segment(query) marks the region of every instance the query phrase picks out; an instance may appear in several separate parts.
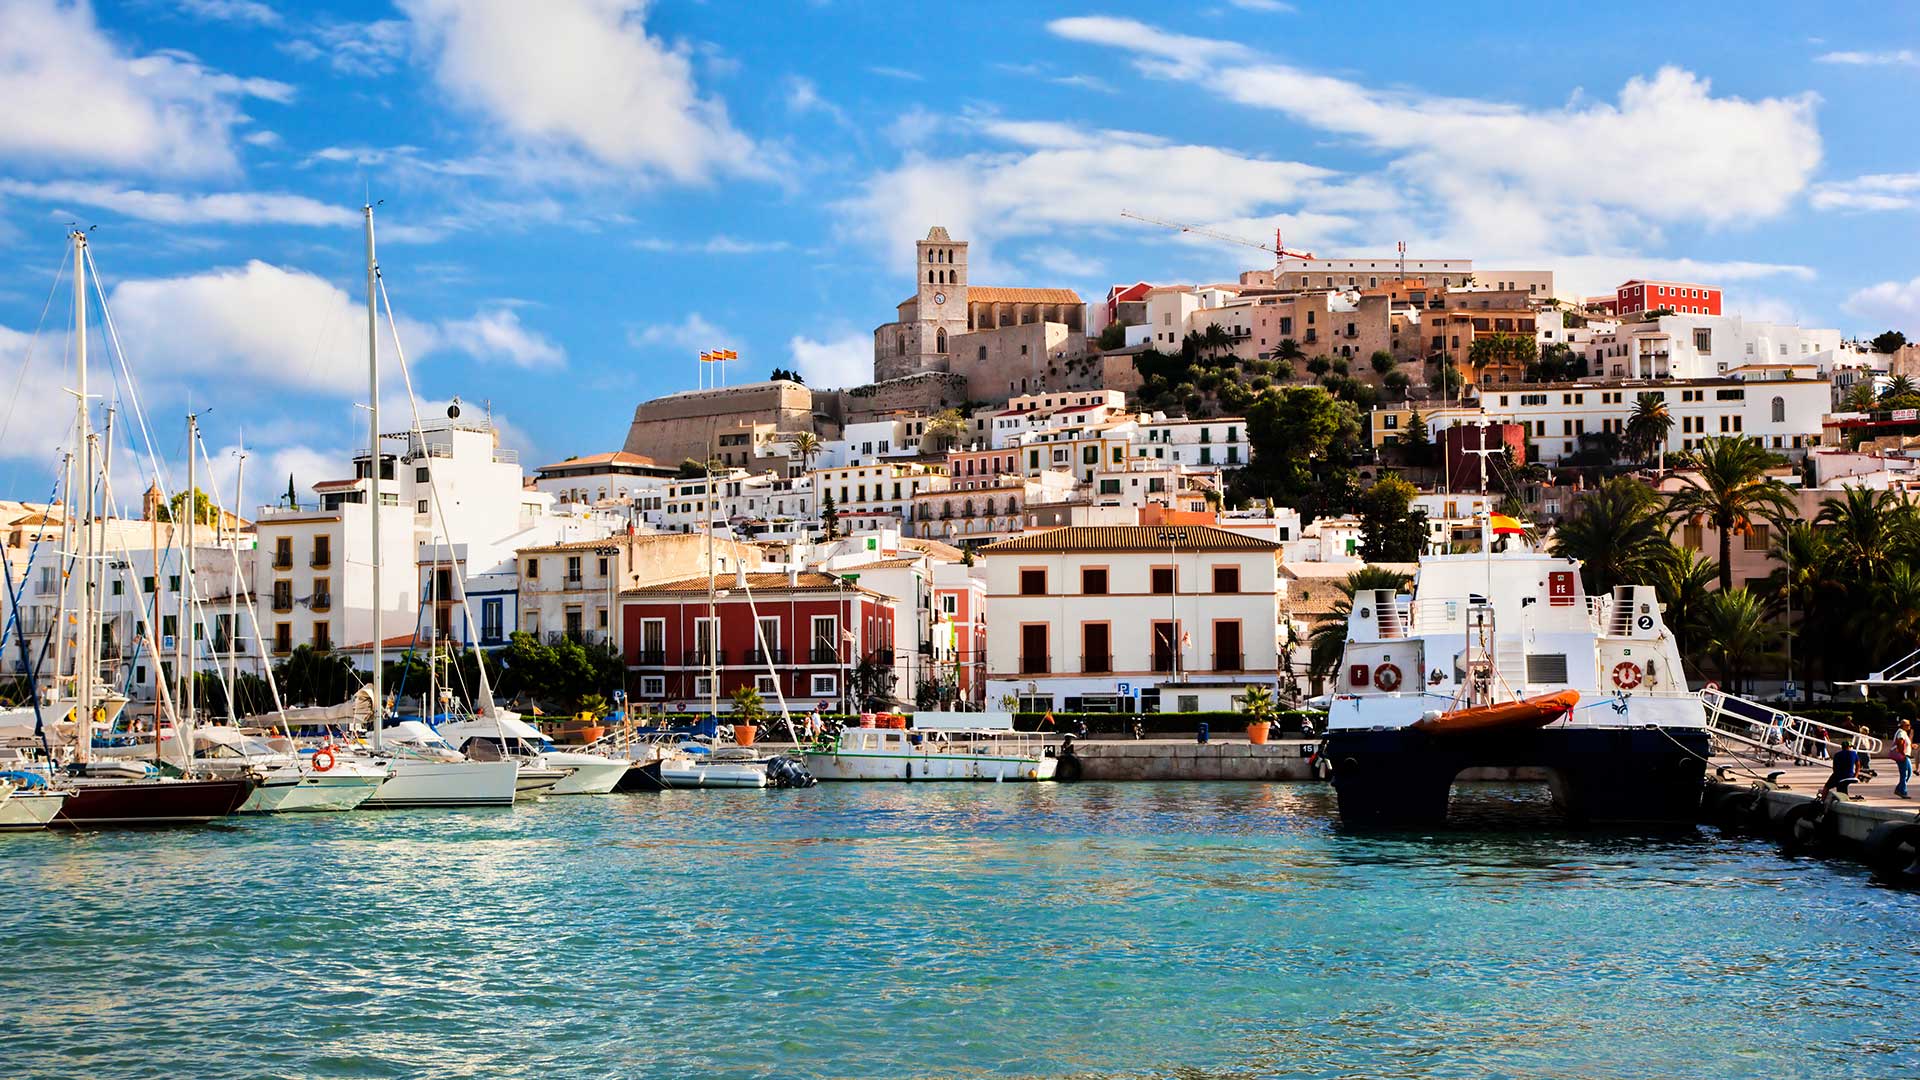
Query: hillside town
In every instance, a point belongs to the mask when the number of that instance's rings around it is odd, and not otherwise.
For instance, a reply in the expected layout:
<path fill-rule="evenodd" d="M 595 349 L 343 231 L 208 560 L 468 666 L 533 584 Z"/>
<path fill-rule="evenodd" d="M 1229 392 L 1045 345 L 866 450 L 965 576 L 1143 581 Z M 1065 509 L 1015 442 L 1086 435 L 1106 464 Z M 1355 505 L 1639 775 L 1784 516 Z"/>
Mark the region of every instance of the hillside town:
<path fill-rule="evenodd" d="M 266 506 L 222 507 L 216 494 L 148 491 L 134 512 L 98 525 L 115 570 L 99 606 L 101 655 L 121 661 L 128 695 L 146 702 L 190 671 L 211 684 L 199 700 L 243 714 L 271 669 L 291 704 L 342 700 L 378 641 L 389 659 L 483 654 L 524 675 L 507 685 L 535 706 L 568 711 L 622 702 L 637 714 L 725 711 L 743 687 L 803 709 L 1000 708 L 1035 713 L 1153 713 L 1235 709 L 1250 685 L 1298 702 L 1329 688 L 1353 590 L 1405 583 L 1421 553 L 1475 550 L 1490 515 L 1511 517 L 1586 565 L 1588 593 L 1649 578 L 1691 642 L 1692 675 L 1794 695 L 1897 659 L 1896 638 L 1839 655 L 1808 642 L 1789 660 L 1778 645 L 1821 613 L 1797 563 L 1852 513 L 1894 514 L 1920 483 L 1920 349 L 1892 330 L 1870 340 L 1742 316 L 1712 283 L 1631 279 L 1606 296 L 1570 295 L 1550 268 L 1485 268 L 1468 259 L 1317 258 L 1274 247 L 1275 262 L 1226 282 L 1117 284 L 1091 303 L 1067 287 L 973 285 L 966 240 L 934 225 L 916 245 L 913 290 L 873 332 L 872 383 L 818 388 L 779 368 L 767 380 L 701 386 L 637 404 L 626 436 L 530 467 L 486 417 L 455 408 L 355 459 L 353 476 L 313 478 Z M 75 630 L 60 562 L 73 517 L 64 504 L 14 502 L 4 508 L 25 655 L 71 654 Z M 1744 617 L 1749 638 L 1729 644 L 1727 621 Z M 575 674 L 535 680 L 524 671 L 566 666 Z M 370 567 L 388 570 L 376 596 Z"/>

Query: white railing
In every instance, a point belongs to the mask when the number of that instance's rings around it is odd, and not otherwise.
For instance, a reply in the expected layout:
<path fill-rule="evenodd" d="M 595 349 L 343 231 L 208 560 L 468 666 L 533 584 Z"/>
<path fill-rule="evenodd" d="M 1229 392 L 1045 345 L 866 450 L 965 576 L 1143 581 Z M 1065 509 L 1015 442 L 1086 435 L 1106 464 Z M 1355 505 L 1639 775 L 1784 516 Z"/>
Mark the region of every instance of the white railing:
<path fill-rule="evenodd" d="M 1522 626 L 1529 629 L 1549 631 L 1601 632 L 1611 598 L 1588 596 L 1579 601 L 1557 604 L 1549 600 L 1525 607 L 1522 618 Z M 1472 603 L 1468 598 L 1422 597 L 1412 603 L 1409 623 L 1415 635 L 1461 632 L 1467 630 L 1467 613 Z"/>
<path fill-rule="evenodd" d="M 1715 739 L 1766 754 L 1790 759 L 1797 764 L 1813 764 L 1839 748 L 1839 737 L 1844 736 L 1853 740 L 1857 748 L 1872 756 L 1879 756 L 1885 749 L 1881 740 L 1849 729 L 1789 713 L 1712 688 L 1700 690 L 1699 697 L 1706 712 L 1707 726 Z"/>

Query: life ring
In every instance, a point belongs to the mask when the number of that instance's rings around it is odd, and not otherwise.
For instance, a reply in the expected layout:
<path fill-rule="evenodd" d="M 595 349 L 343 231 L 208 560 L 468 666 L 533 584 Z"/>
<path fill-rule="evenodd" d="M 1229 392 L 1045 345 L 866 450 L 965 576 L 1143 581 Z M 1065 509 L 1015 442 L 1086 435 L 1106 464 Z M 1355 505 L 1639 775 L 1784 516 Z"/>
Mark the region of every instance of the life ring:
<path fill-rule="evenodd" d="M 1823 847 L 1830 837 L 1834 823 L 1825 806 L 1816 800 L 1792 806 L 1778 822 L 1777 827 L 1781 833 L 1781 847 L 1787 854 L 1794 854 L 1818 850 Z"/>
<path fill-rule="evenodd" d="M 330 747 L 321 747 L 315 751 L 312 761 L 313 771 L 322 773 L 330 771 L 336 765 L 336 756 Z"/>
<path fill-rule="evenodd" d="M 1877 874 L 1886 883 L 1907 888 L 1920 887 L 1920 824 L 1908 822 L 1880 828 L 1868 839 L 1867 846 L 1870 860 Z"/>
<path fill-rule="evenodd" d="M 1702 689 L 1706 691 L 1718 691 L 1720 688 L 1718 682 L 1710 680 L 1704 684 Z"/>
<path fill-rule="evenodd" d="M 1612 669 L 1612 679 L 1615 686 L 1621 689 L 1630 690 L 1639 686 L 1642 680 L 1642 669 L 1636 664 L 1630 661 L 1622 661 Z"/>
<path fill-rule="evenodd" d="M 1380 664 L 1375 672 L 1373 681 L 1376 688 L 1383 692 L 1394 692 L 1399 688 L 1402 682 L 1402 671 L 1397 665 L 1390 663 Z"/>

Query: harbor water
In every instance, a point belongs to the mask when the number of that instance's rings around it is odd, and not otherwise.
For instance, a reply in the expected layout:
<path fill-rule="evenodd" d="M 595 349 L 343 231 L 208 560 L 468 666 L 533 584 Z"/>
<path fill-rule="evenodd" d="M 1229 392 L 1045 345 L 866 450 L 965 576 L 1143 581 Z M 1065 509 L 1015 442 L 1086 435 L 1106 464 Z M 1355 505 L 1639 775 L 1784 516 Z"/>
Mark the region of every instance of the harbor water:
<path fill-rule="evenodd" d="M 1647 835 L 1559 830 L 1530 788 L 1486 788 L 1448 833 L 1373 835 L 1343 831 L 1323 785 L 879 785 L 560 799 L 493 812 L 376 812 L 249 819 L 198 829 L 0 836 L 0 1019 L 9 1077 L 1429 1077 L 1920 1076 L 1920 897 L 1878 887 L 1853 865 L 1785 859 L 1767 843 L 1704 831 Z M 1524 823 L 1520 830 L 1477 827 L 1481 814 Z"/>

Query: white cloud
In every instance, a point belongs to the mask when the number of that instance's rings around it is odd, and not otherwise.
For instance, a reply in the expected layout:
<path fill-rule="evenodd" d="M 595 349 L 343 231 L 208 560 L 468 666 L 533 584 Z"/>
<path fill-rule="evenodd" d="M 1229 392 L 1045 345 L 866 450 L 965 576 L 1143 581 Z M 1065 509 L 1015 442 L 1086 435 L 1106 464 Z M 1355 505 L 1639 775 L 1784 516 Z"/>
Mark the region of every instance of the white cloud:
<path fill-rule="evenodd" d="M 282 21 L 280 13 L 268 5 L 257 0 L 176 0 L 180 10 L 189 15 L 203 20 L 242 23 L 260 26 L 276 26 Z"/>
<path fill-rule="evenodd" d="M 1889 281 L 1876 284 L 1852 293 L 1842 305 L 1845 311 L 1863 319 L 1904 331 L 1911 337 L 1920 337 L 1920 276 L 1906 281 Z"/>
<path fill-rule="evenodd" d="M 279 145 L 282 141 L 280 136 L 275 132 L 268 130 L 258 130 L 243 136 L 242 141 L 250 145 L 265 148 Z"/>
<path fill-rule="evenodd" d="M 1563 107 L 1543 108 L 1381 89 L 1257 57 L 1237 43 L 1166 33 L 1134 20 L 1097 17 L 1056 20 L 1048 26 L 1058 36 L 1129 52 L 1142 73 L 1194 83 L 1233 103 L 1277 112 L 1314 129 L 1349 138 L 1389 159 L 1389 175 L 1448 243 L 1499 243 L 1511 250 L 1604 250 L 1644 239 L 1657 222 L 1739 225 L 1781 213 L 1807 185 L 1822 156 L 1813 94 L 1753 100 L 1713 95 L 1709 81 L 1674 66 L 1628 80 L 1615 103 L 1589 101 L 1577 94 Z"/>
<path fill-rule="evenodd" d="M 643 238 L 634 242 L 634 246 L 641 250 L 660 253 L 721 255 L 760 254 L 790 250 L 792 245 L 787 240 L 748 240 L 722 234 L 701 241 L 678 241 L 654 237 Z"/>
<path fill-rule="evenodd" d="M 851 126 L 850 120 L 841 108 L 821 95 L 817 85 L 810 79 L 798 75 L 789 77 L 787 84 L 786 104 L 789 111 L 797 115 L 821 113 L 843 127 Z"/>
<path fill-rule="evenodd" d="M 204 174 L 231 171 L 236 165 L 235 130 L 246 121 L 239 103 L 250 97 L 285 103 L 292 98 L 292 87 L 274 80 L 237 78 L 208 69 L 184 52 L 159 52 L 137 57 L 124 52 L 101 31 L 88 4 L 63 4 L 54 0 L 0 0 L 0 102 L 0 156 L 19 163 L 100 166 L 162 174 Z"/>
<path fill-rule="evenodd" d="M 924 76 L 920 73 L 902 68 L 886 66 L 873 66 L 866 69 L 872 74 L 900 80 L 917 82 L 924 81 Z"/>
<path fill-rule="evenodd" d="M 359 213 L 299 195 L 264 192 L 236 192 L 189 195 L 148 191 L 111 182 L 63 181 L 40 183 L 0 180 L 0 193 L 34 200 L 102 209 L 134 219 L 178 225 L 219 224 L 326 226 L 353 226 L 360 221 Z"/>
<path fill-rule="evenodd" d="M 730 339 L 726 332 L 709 321 L 698 312 L 691 312 L 679 323 L 653 325 L 632 330 L 628 335 L 630 344 L 644 348 L 674 347 L 691 356 L 702 351 L 726 347 Z"/>
<path fill-rule="evenodd" d="M 792 367 L 799 372 L 809 386 L 819 388 L 840 388 L 867 384 L 873 380 L 873 340 L 871 334 L 851 333 L 823 341 L 797 335 L 790 339 L 789 346 Z"/>
<path fill-rule="evenodd" d="M 1047 245 L 1030 248 L 1024 254 L 1025 261 L 1051 275 L 1073 278 L 1094 278 L 1104 273 L 1104 264 L 1099 260 L 1067 248 Z"/>
<path fill-rule="evenodd" d="M 601 162 L 687 182 L 703 180 L 718 172 L 751 173 L 756 163 L 753 143 L 733 127 L 720 100 L 701 96 L 694 82 L 690 52 L 649 35 L 644 25 L 645 5 L 637 0 L 551 0 L 537 5 L 511 0 L 401 0 L 433 62 L 435 79 L 454 97 L 494 118 L 511 136 L 536 146 L 582 151 Z"/>
<path fill-rule="evenodd" d="M 1282 0 L 1227 0 L 1231 6 L 1244 10 L 1268 13 L 1294 13 L 1297 9 L 1290 3 L 1282 2 Z"/>
<path fill-rule="evenodd" d="M 1885 51 L 1831 51 L 1816 57 L 1817 62 L 1853 66 L 1920 66 L 1920 54 L 1912 50 L 1902 49 Z"/>
<path fill-rule="evenodd" d="M 441 335 L 447 345 L 481 360 L 499 360 L 522 368 L 545 368 L 561 366 L 565 359 L 563 350 L 546 337 L 523 326 L 516 312 L 508 307 L 479 311 L 470 319 L 449 321 L 441 324 Z"/>
<path fill-rule="evenodd" d="M 57 464 L 58 450 L 72 447 L 72 423 L 75 413 L 72 396 L 65 389 L 73 384 L 70 372 L 65 368 L 64 335 L 30 335 L 0 325 L 0 403 L 0 458 L 44 462 L 50 470 Z M 35 499 L 44 497 L 44 488 L 30 495 Z"/>
<path fill-rule="evenodd" d="M 280 48 L 297 59 L 309 62 L 324 61 L 335 73 L 356 78 L 375 78 L 392 73 L 405 57 L 412 31 L 404 20 L 386 19 L 366 22 L 320 22 L 306 28 L 298 35 L 280 43 Z"/>
<path fill-rule="evenodd" d="M 1057 238 L 1058 230 L 1135 228 L 1119 215 L 1123 208 L 1174 222 L 1202 223 L 1266 212 L 1313 198 L 1327 205 L 1376 204 L 1379 195 L 1348 184 L 1328 170 L 1299 163 L 1249 157 L 1215 147 L 1164 144 L 1152 138 L 1124 132 L 1086 132 L 1050 123 L 987 121 L 978 130 L 1029 147 L 1015 152 L 982 152 L 954 158 L 934 158 L 912 152 L 903 164 L 869 179 L 858 194 L 836 206 L 847 230 L 894 260 L 911 258 L 914 243 L 935 223 L 972 240 L 971 279 L 987 282 L 996 243 L 1023 237 Z M 1336 220 L 1328 215 L 1320 222 L 1330 228 Z"/>
<path fill-rule="evenodd" d="M 1848 180 L 1827 182 L 1815 185 L 1809 201 L 1815 209 L 1849 211 L 1877 211 L 1907 209 L 1920 205 L 1920 172 L 1892 174 L 1868 174 Z"/>
<path fill-rule="evenodd" d="M 1084 74 L 1077 74 L 1050 78 L 1048 81 L 1056 85 L 1089 90 L 1106 94 L 1117 94 L 1117 90 L 1105 81 L 1095 76 Z"/>

